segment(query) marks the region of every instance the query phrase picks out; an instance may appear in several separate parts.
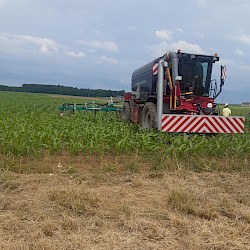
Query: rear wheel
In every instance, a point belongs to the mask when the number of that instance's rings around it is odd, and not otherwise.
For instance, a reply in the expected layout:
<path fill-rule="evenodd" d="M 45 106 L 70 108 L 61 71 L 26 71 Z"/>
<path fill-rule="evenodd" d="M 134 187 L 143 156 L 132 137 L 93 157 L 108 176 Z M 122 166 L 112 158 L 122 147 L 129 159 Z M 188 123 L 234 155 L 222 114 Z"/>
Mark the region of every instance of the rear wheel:
<path fill-rule="evenodd" d="M 131 121 L 131 111 L 130 106 L 128 102 L 124 102 L 124 104 L 121 112 L 121 116 L 122 120 L 129 121 Z"/>
<path fill-rule="evenodd" d="M 147 129 L 153 129 L 157 128 L 157 113 L 156 106 L 155 104 L 151 102 L 147 102 L 144 107 L 142 113 L 142 128 Z"/>

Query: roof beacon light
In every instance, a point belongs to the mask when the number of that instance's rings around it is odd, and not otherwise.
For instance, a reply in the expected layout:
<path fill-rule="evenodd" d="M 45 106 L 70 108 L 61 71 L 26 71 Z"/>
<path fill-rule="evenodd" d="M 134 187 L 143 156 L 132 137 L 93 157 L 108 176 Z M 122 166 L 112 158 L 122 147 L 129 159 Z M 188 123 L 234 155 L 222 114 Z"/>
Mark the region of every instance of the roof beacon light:
<path fill-rule="evenodd" d="M 216 62 L 214 61 L 219 61 L 219 58 L 217 53 L 215 53 L 213 57 L 213 61 Z"/>

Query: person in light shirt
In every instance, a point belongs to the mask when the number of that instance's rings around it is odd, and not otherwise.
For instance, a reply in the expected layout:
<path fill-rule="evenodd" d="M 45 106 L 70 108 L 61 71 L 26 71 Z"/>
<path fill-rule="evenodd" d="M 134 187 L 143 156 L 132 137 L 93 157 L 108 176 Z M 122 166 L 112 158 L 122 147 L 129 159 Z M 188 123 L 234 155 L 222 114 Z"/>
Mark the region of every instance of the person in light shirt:
<path fill-rule="evenodd" d="M 223 116 L 231 116 L 231 111 L 228 106 L 228 104 L 227 102 L 224 106 L 223 110 L 222 111 Z"/>

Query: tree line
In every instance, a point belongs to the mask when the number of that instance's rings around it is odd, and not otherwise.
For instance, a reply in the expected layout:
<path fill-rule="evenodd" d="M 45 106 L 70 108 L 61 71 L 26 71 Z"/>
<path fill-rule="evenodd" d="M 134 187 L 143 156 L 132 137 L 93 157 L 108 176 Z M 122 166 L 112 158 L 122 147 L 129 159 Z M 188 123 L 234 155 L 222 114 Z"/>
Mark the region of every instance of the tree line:
<path fill-rule="evenodd" d="M 54 85 L 32 84 L 24 84 L 20 87 L 8 86 L 4 85 L 0 85 L 0 91 L 22 92 L 33 93 L 57 94 L 66 95 L 76 96 L 93 97 L 100 97 L 119 96 L 124 96 L 125 91 L 124 90 L 118 91 L 113 90 L 95 89 L 84 88 L 86 89 L 79 88 L 58 85 Z"/>

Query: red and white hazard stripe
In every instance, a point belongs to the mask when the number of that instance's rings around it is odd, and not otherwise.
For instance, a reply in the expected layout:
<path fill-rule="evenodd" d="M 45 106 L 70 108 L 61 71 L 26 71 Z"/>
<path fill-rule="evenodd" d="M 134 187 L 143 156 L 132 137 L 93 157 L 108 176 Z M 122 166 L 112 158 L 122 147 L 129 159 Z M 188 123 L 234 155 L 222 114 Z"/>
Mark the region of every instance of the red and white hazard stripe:
<path fill-rule="evenodd" d="M 153 75 L 157 75 L 158 73 L 158 63 L 157 63 L 153 65 Z"/>
<path fill-rule="evenodd" d="M 216 116 L 196 115 L 182 115 L 162 114 L 162 131 L 167 132 L 175 132 L 198 133 L 244 133 L 244 117 L 229 116 L 229 117 Z"/>

